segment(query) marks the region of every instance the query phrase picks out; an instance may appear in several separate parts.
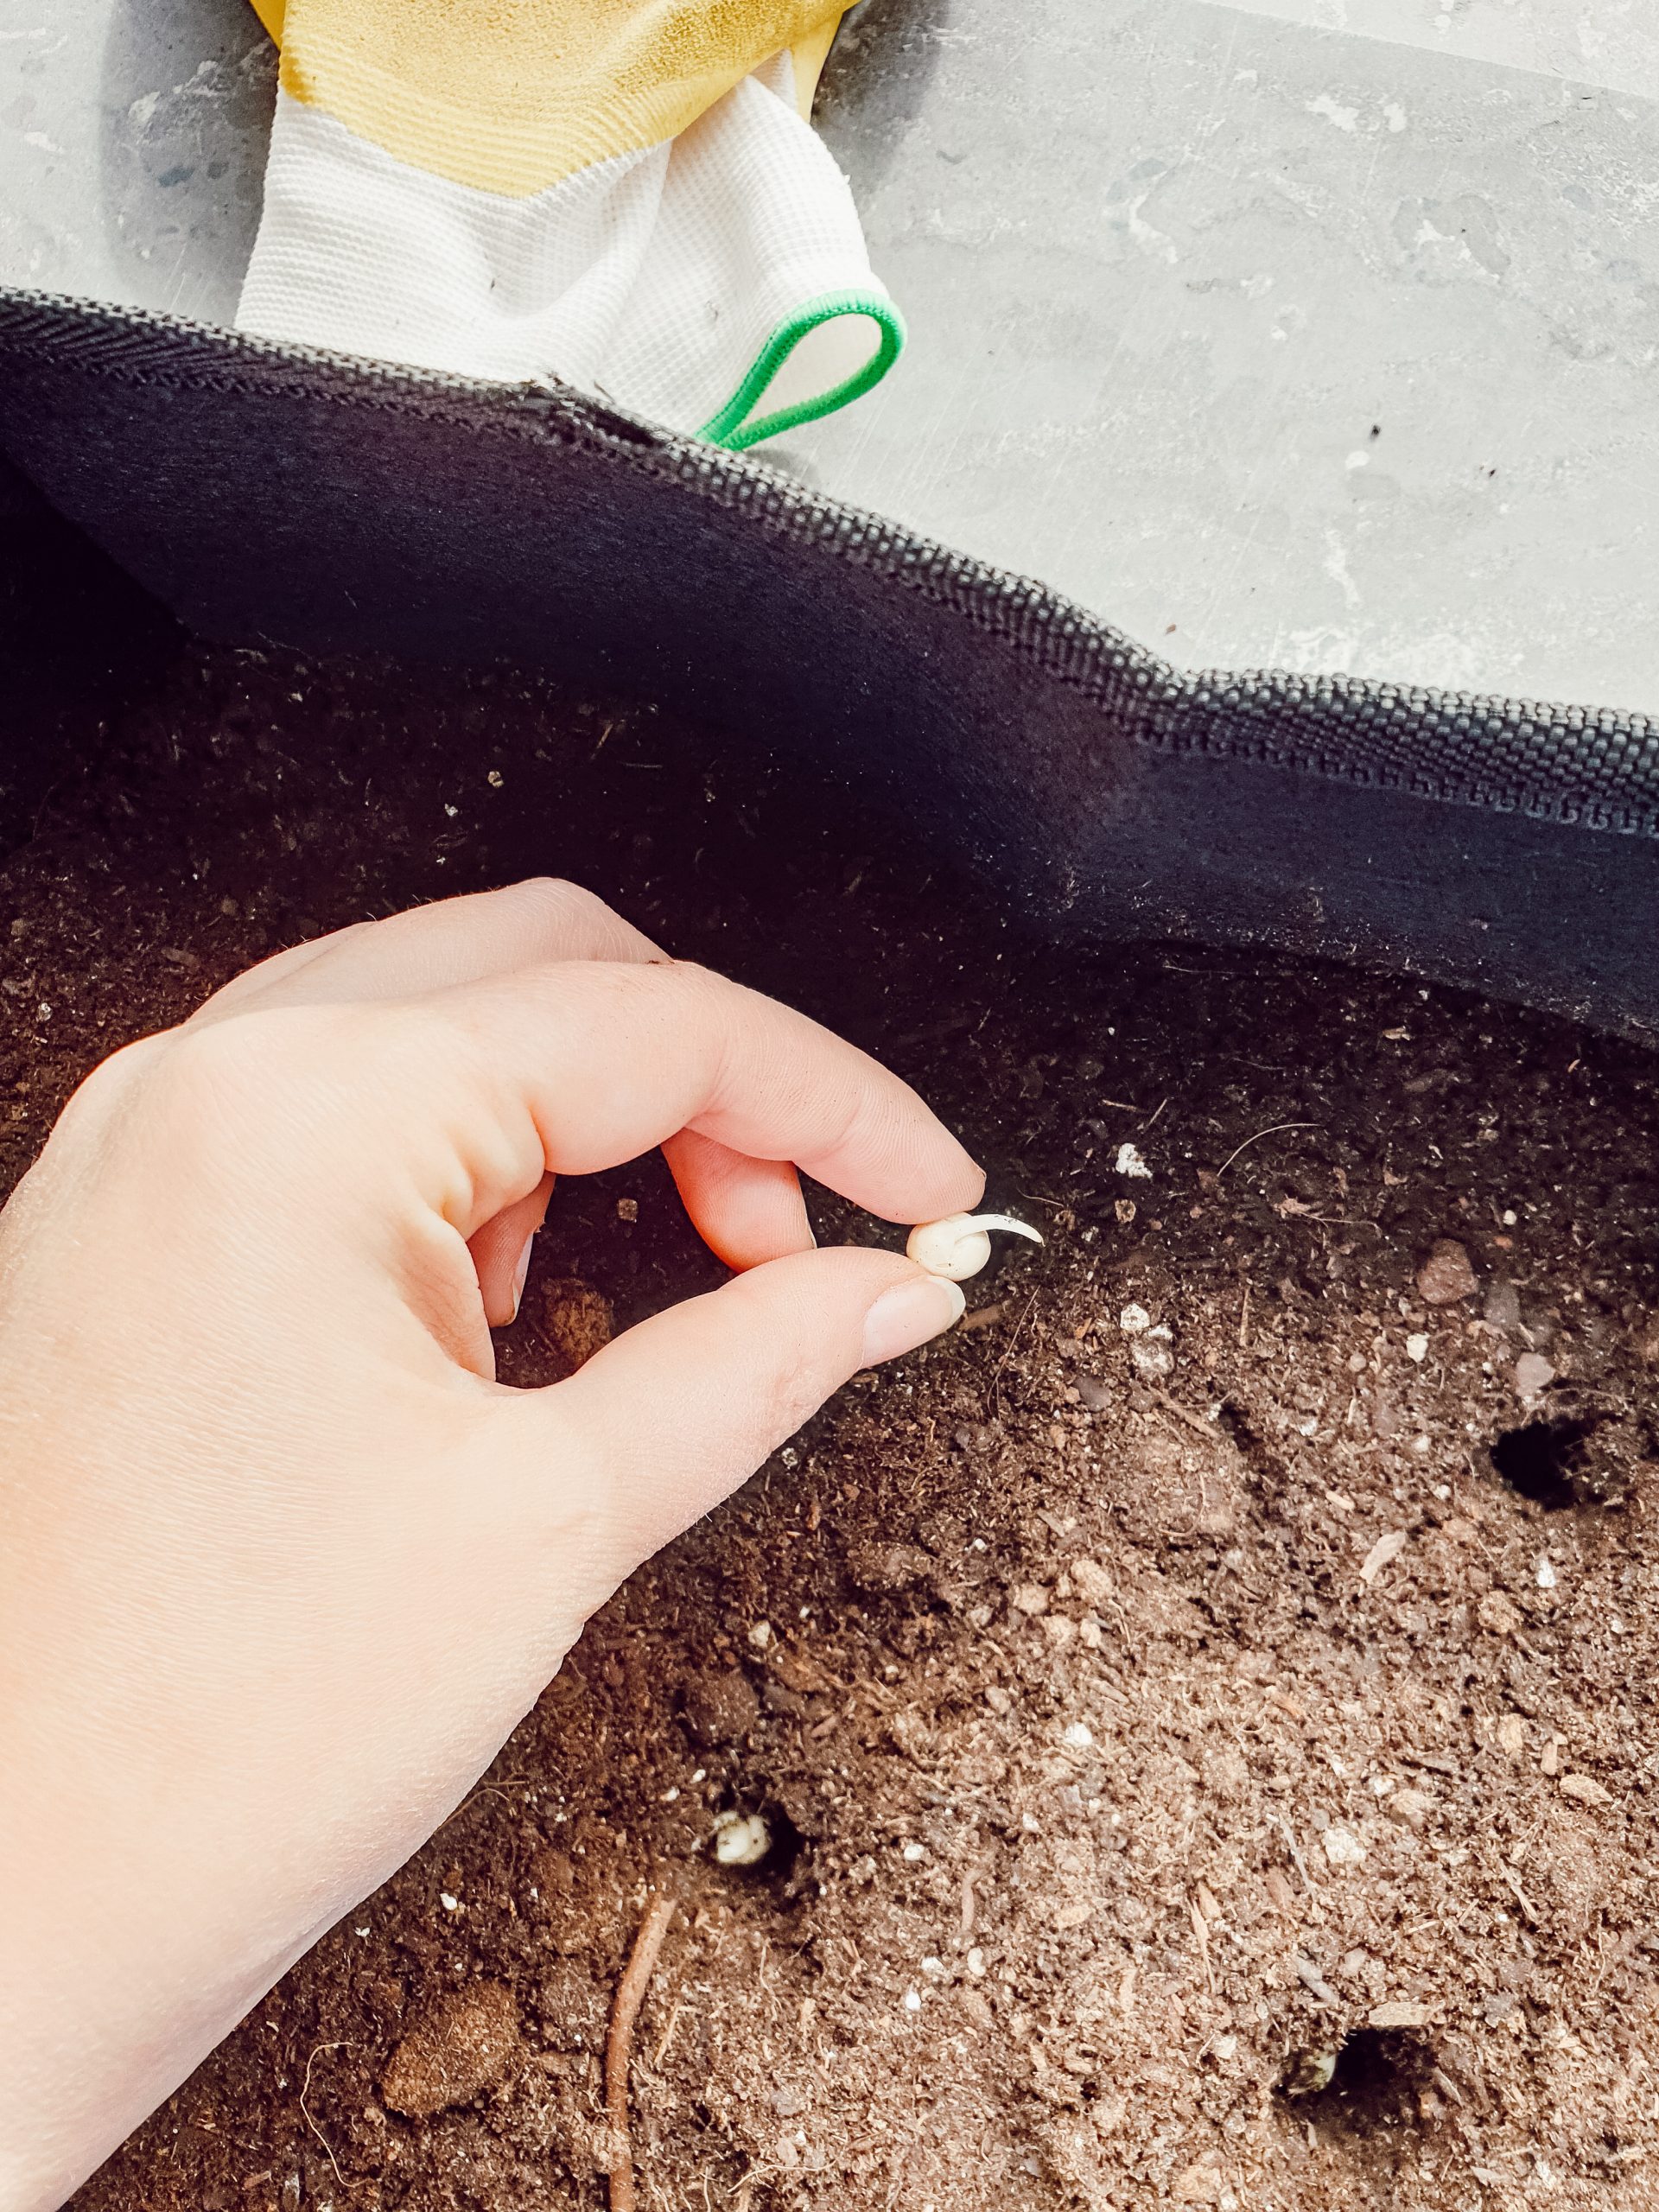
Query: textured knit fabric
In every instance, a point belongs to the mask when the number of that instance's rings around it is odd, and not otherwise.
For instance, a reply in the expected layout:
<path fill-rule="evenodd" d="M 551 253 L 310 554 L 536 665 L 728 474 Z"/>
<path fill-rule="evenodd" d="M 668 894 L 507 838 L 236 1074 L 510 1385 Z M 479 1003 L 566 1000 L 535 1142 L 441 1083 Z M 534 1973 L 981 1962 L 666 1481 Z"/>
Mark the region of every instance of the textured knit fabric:
<path fill-rule="evenodd" d="M 804 116 L 841 10 L 829 0 L 255 0 L 284 49 L 262 221 L 237 321 L 246 332 L 373 358 L 505 381 L 564 381 L 594 391 L 672 428 L 741 446 L 845 404 L 879 378 L 898 353 L 903 330 L 890 298 L 872 274 L 849 186 Z"/>

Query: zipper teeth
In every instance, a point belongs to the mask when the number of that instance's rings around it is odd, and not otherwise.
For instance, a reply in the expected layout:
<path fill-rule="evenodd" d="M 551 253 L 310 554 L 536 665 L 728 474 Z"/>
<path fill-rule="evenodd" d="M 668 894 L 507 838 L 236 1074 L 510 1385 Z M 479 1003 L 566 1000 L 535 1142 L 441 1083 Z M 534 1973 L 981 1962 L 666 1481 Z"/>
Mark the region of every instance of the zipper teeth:
<path fill-rule="evenodd" d="M 758 461 L 695 442 L 564 387 L 509 387 L 278 344 L 151 311 L 0 288 L 0 352 L 25 354 L 137 386 L 375 409 L 531 445 L 556 443 L 597 453 L 658 482 L 673 482 L 798 546 L 823 550 L 913 592 L 1008 646 L 1052 679 L 1111 712 L 1128 741 L 1161 751 L 1255 761 L 1333 780 L 1645 837 L 1659 837 L 1659 722 L 1644 715 L 1336 676 L 1306 677 L 1282 671 L 1179 671 L 1034 580 L 997 569 L 883 518 L 783 479 Z"/>

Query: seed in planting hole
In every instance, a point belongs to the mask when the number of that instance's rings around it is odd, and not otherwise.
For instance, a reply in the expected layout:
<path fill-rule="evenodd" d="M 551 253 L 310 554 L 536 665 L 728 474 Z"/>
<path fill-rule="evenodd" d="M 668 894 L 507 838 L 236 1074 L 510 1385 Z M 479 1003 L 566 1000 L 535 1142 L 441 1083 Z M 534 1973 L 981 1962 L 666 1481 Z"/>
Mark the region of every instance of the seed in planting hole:
<path fill-rule="evenodd" d="M 1336 2072 L 1338 2054 L 1334 2050 L 1304 2050 L 1294 2054 L 1281 2085 L 1286 2094 L 1292 2098 L 1316 2094 L 1328 2088 Z"/>
<path fill-rule="evenodd" d="M 759 1864 L 769 1853 L 772 1840 L 769 1825 L 760 1814 L 744 1815 L 728 1810 L 715 1815 L 714 1858 L 721 1866 L 745 1867 Z"/>
<path fill-rule="evenodd" d="M 991 1214 L 974 1216 L 960 1213 L 913 1228 L 906 1244 L 907 1257 L 931 1274 L 951 1281 L 963 1281 L 979 1273 L 988 1262 L 991 1252 L 989 1231 L 1014 1234 L 1041 1245 L 1046 1241 L 1035 1229 L 1010 1217 Z"/>

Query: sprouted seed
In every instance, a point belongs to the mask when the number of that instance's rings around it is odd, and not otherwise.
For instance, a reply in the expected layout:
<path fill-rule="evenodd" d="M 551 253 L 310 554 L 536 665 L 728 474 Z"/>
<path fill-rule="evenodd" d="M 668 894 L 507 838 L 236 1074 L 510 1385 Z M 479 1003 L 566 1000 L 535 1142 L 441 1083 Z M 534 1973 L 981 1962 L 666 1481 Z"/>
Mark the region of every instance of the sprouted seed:
<path fill-rule="evenodd" d="M 979 1273 L 988 1262 L 991 1254 L 990 1232 L 1010 1233 L 1042 1245 L 1045 1240 L 1035 1229 L 1010 1217 L 995 1214 L 973 1215 L 959 1213 L 913 1228 L 906 1245 L 907 1257 L 929 1273 L 951 1281 L 963 1281 Z"/>
<path fill-rule="evenodd" d="M 769 1824 L 760 1814 L 744 1815 L 728 1810 L 715 1815 L 714 1855 L 719 1865 L 732 1866 L 754 1866 L 767 1856 L 772 1840 Z"/>

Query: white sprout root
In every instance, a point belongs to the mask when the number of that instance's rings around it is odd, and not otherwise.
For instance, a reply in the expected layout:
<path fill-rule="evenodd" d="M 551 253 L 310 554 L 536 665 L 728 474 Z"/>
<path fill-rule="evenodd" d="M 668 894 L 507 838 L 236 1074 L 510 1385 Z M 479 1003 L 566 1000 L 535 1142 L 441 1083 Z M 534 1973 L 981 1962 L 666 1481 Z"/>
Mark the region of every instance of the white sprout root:
<path fill-rule="evenodd" d="M 1014 1234 L 1040 1245 L 1046 1241 L 1035 1229 L 1012 1217 L 997 1214 L 971 1215 L 960 1213 L 915 1227 L 906 1243 L 907 1257 L 929 1273 L 951 1281 L 963 1281 L 979 1273 L 988 1262 L 991 1252 L 989 1231 Z"/>

